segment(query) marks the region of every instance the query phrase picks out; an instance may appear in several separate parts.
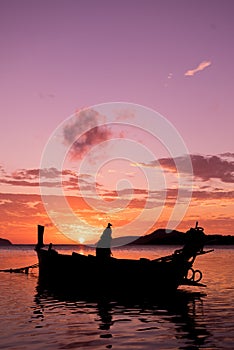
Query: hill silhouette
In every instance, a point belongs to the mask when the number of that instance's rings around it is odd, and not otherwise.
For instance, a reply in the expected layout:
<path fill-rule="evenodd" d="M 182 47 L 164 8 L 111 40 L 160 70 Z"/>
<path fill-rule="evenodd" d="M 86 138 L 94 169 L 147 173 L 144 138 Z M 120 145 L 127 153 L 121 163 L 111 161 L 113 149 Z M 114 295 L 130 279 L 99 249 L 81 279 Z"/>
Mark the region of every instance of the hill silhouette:
<path fill-rule="evenodd" d="M 1 238 L 0 239 L 0 246 L 8 246 L 13 244 L 9 241 L 9 240 Z"/>
<path fill-rule="evenodd" d="M 184 245 L 185 243 L 185 234 L 186 233 L 175 230 L 169 231 L 169 232 L 165 229 L 158 229 L 153 232 L 152 233 L 138 238 L 130 244 L 139 245 Z M 205 236 L 205 244 L 210 245 L 234 245 L 234 236 L 228 235 L 211 234 Z"/>

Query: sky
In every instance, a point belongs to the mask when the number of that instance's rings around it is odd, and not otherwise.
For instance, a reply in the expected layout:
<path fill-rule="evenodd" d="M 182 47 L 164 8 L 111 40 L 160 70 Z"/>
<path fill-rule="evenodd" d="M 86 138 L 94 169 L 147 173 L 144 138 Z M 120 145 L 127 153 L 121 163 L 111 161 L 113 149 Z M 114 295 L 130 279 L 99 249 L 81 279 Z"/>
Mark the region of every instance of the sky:
<path fill-rule="evenodd" d="M 45 241 L 58 243 L 95 242 L 109 220 L 113 223 L 113 236 L 146 234 L 159 227 L 174 228 L 185 230 L 194 225 L 197 220 L 207 233 L 233 234 L 234 212 L 233 188 L 234 178 L 233 119 L 234 101 L 233 97 L 234 27 L 233 16 L 234 4 L 233 0 L 108 0 L 34 0 L 0 0 L 0 120 L 0 237 L 7 238 L 14 243 L 35 243 L 37 224 L 46 225 Z"/>

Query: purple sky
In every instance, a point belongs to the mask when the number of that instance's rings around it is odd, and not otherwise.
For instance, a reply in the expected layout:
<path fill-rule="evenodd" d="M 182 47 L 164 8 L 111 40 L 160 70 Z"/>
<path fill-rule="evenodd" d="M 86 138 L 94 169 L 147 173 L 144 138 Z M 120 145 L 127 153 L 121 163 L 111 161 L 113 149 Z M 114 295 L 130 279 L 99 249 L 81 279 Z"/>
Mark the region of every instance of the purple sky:
<path fill-rule="evenodd" d="M 1 48 L 0 81 L 1 153 L 0 162 L 8 169 L 38 166 L 42 150 L 48 138 L 58 124 L 79 108 L 112 101 L 123 101 L 141 104 L 156 110 L 173 123 L 184 139 L 191 153 L 217 154 L 233 150 L 233 76 L 234 50 L 233 46 L 234 26 L 233 16 L 234 4 L 233 0 L 208 0 L 116 1 L 42 0 L 38 1 L 18 0 L 0 0 L 0 36 Z M 210 62 L 209 66 L 191 76 L 185 76 L 186 71 L 197 68 L 202 61 Z"/>
<path fill-rule="evenodd" d="M 0 111 L 1 124 L 0 133 L 0 173 L 3 216 L 2 227 L 6 227 L 16 211 L 8 209 L 15 202 L 8 199 L 7 194 L 38 193 L 38 172 L 44 147 L 56 128 L 75 112 L 83 108 L 110 102 L 127 102 L 145 106 L 158 112 L 172 124 L 182 137 L 192 158 L 195 178 L 195 204 L 191 208 L 189 220 L 195 221 L 201 206 L 197 201 L 209 196 L 212 204 L 204 204 L 203 217 L 210 220 L 210 231 L 215 230 L 219 219 L 221 229 L 228 222 L 225 233 L 233 233 L 233 213 L 234 151 L 233 147 L 234 111 L 233 83 L 234 79 L 234 19 L 234 0 L 64 0 L 0 0 L 0 94 L 1 98 Z M 165 169 L 171 168 L 170 159 L 164 159 Z M 212 206 L 217 207 L 217 215 L 212 217 Z M 33 182 L 30 186 L 27 181 Z M 18 227 L 15 221 L 16 232 Z"/>

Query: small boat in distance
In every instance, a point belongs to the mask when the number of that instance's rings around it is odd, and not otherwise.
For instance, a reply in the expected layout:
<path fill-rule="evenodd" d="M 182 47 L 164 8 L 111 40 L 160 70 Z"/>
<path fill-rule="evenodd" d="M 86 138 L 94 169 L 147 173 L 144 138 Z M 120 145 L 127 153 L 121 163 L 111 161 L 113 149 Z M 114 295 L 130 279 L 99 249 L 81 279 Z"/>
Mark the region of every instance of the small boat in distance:
<path fill-rule="evenodd" d="M 114 294 L 123 295 L 127 293 L 132 293 L 140 295 L 145 294 L 154 295 L 173 292 L 181 285 L 188 285 L 205 287 L 205 285 L 200 282 L 202 278 L 202 272 L 198 270 L 194 270 L 192 266 L 197 256 L 211 252 L 214 250 L 203 251 L 205 235 L 202 228 L 196 222 L 196 226 L 185 233 L 186 237 L 186 242 L 183 248 L 174 251 L 171 255 L 165 256 L 152 260 L 144 258 L 137 259 L 118 259 L 113 257 L 105 258 L 100 258 L 93 255 L 84 255 L 74 252 L 71 255 L 58 253 L 50 244 L 49 249 L 45 249 L 43 242 L 44 226 L 38 225 L 38 242 L 35 248 L 38 256 L 39 268 L 39 283 L 42 285 L 55 288 L 63 291 L 68 290 L 98 295 Z"/>

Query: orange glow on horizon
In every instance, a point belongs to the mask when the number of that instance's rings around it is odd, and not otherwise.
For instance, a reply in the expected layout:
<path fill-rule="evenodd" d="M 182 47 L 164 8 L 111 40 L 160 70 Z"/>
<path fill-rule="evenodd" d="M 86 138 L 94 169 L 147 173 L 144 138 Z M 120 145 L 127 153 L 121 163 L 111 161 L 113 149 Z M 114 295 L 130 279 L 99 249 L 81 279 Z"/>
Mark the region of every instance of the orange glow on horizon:
<path fill-rule="evenodd" d="M 41 202 L 38 195 L 1 195 L 1 209 L 0 218 L 1 222 L 0 227 L 0 237 L 8 239 L 15 244 L 32 244 L 36 243 L 37 237 L 37 224 L 45 225 L 45 241 L 47 244 L 51 242 L 55 244 L 69 244 L 76 243 L 60 233 L 53 223 L 50 220 Z M 199 221 L 199 225 L 204 227 L 206 234 L 214 234 L 233 235 L 233 220 L 234 204 L 232 200 L 201 200 L 193 199 L 188 210 L 181 223 L 178 225 L 177 230 L 186 231 L 189 227 L 193 227 L 196 221 Z M 104 228 L 108 221 L 113 222 L 113 235 L 115 238 L 115 229 L 123 227 L 123 235 L 127 235 L 124 226 L 129 222 L 134 221 L 142 209 L 137 206 L 137 202 L 133 200 L 129 206 L 124 210 L 114 212 L 107 215 L 102 212 L 98 212 L 89 207 L 83 200 L 78 197 L 70 197 L 69 202 L 72 208 L 76 209 L 77 215 L 82 215 L 82 219 L 91 225 L 100 229 Z M 156 222 L 147 234 L 159 228 L 165 228 L 173 206 L 168 205 L 163 208 L 162 213 Z M 85 236 L 77 231 L 77 242 L 84 243 L 86 242 Z M 98 237 L 98 233 L 93 239 L 96 241 Z M 145 209 L 149 211 L 149 215 L 151 209 Z M 134 235 L 134 231 L 129 233 Z"/>

